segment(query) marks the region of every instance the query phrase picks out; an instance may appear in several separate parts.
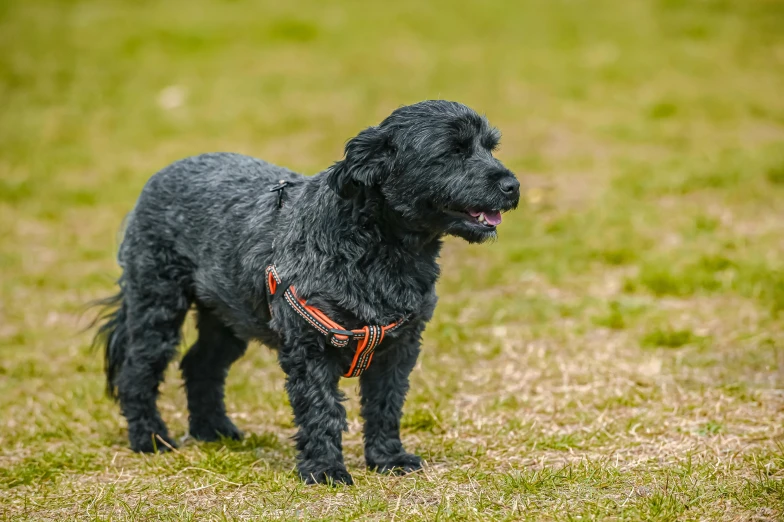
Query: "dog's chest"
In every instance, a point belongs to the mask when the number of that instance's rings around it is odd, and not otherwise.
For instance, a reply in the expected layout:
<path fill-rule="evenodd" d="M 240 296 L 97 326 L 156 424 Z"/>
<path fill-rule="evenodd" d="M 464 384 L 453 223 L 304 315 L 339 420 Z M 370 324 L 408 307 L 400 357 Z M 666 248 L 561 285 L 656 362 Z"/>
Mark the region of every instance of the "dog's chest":
<path fill-rule="evenodd" d="M 310 295 L 316 305 L 324 309 L 342 324 L 350 328 L 355 328 L 367 325 L 383 325 L 396 322 L 403 318 L 410 320 L 430 320 L 436 303 L 435 286 L 438 275 L 438 265 L 434 262 L 390 263 L 390 259 L 382 259 L 360 265 L 339 267 L 329 278 L 321 278 L 320 282 Z"/>
<path fill-rule="evenodd" d="M 413 316 L 425 314 L 429 315 L 433 304 L 435 281 L 429 281 L 423 278 L 412 277 L 410 273 L 391 274 L 387 279 L 381 281 L 377 280 L 367 281 L 367 287 L 373 289 L 365 294 L 364 303 L 368 310 L 374 310 L 377 320 L 383 320 L 391 315 L 398 316 Z M 372 288 L 374 284 L 378 286 Z"/>
<path fill-rule="evenodd" d="M 309 303 L 321 309 L 340 324 L 348 328 L 356 328 L 368 325 L 383 325 L 396 322 L 405 317 L 429 320 L 435 305 L 435 284 L 440 273 L 436 261 L 441 243 L 437 241 L 415 248 L 381 238 L 365 230 L 357 230 L 353 235 L 340 237 L 338 241 L 325 241 L 326 234 L 311 234 L 300 241 L 301 245 L 289 237 L 276 256 L 283 279 L 289 280 Z M 319 255 L 310 255 L 314 251 Z"/>

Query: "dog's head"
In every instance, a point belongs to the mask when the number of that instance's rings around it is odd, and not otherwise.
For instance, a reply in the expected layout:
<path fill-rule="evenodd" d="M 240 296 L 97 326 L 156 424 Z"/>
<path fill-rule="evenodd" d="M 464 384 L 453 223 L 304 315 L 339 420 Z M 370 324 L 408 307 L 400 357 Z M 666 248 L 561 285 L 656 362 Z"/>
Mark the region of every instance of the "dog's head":
<path fill-rule="evenodd" d="M 456 235 L 470 242 L 480 242 L 496 237 L 496 226 L 502 222 L 501 213 L 517 207 L 520 194 L 519 183 L 514 174 L 492 155 L 500 140 L 500 132 L 491 126 L 486 119 L 462 104 L 438 100 L 423 102 L 397 109 L 379 125 L 365 129 L 347 143 L 344 158 L 331 167 L 327 178 L 331 188 L 344 198 L 354 198 L 370 192 L 381 196 L 385 205 L 399 216 L 403 224 L 413 230 L 431 233 Z"/>

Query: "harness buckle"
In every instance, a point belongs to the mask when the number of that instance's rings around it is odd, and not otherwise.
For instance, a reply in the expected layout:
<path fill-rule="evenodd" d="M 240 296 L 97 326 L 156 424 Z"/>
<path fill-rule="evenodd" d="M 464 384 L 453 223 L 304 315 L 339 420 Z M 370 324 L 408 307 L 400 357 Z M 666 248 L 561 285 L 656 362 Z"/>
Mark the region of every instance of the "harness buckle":
<path fill-rule="evenodd" d="M 347 338 L 345 342 L 351 341 L 354 337 L 354 332 L 346 330 L 332 328 L 328 330 L 326 336 L 328 342 L 332 343 L 336 335 L 344 336 Z M 339 340 L 337 341 L 341 343 L 345 341 Z"/>
<path fill-rule="evenodd" d="M 282 180 L 279 180 L 279 184 L 271 188 L 268 192 L 277 192 L 277 207 L 279 210 L 282 206 L 283 200 L 283 192 L 285 188 L 289 185 L 289 182 Z"/>

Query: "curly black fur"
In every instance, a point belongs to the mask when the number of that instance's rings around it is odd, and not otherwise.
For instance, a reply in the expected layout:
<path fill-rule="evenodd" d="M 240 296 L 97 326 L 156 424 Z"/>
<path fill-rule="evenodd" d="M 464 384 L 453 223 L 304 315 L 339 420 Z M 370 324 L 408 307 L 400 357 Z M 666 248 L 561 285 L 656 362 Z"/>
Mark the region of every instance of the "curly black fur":
<path fill-rule="evenodd" d="M 464 105 L 445 101 L 427 101 L 397 109 L 379 125 L 364 130 L 346 144 L 345 158 L 317 176 L 306 177 L 250 157 L 223 152 L 182 159 L 151 177 L 128 219 L 118 258 L 123 270 L 119 293 L 103 303 L 116 308 L 105 317 L 96 339 L 104 345 L 108 391 L 117 398 L 128 423 L 131 448 L 148 452 L 176 446 L 156 408 L 158 387 L 168 363 L 175 356 L 185 315 L 192 306 L 197 308 L 199 336 L 180 364 L 186 386 L 191 436 L 203 440 L 242 436 L 225 412 L 223 390 L 228 369 L 244 352 L 250 339 L 256 339 L 277 350 L 298 431 L 295 437 L 299 473 L 305 482 L 353 482 L 342 461 L 342 432 L 348 428 L 338 381 L 349 365 L 355 348 L 337 350 L 280 299 L 273 300 L 270 315 L 264 281 L 264 267 L 274 262 L 284 280 L 296 286 L 299 295 L 347 328 L 388 324 L 407 314 L 411 320 L 389 335 L 377 349 L 371 367 L 359 378 L 367 466 L 378 471 L 404 473 L 420 468 L 421 459 L 404 451 L 400 438 L 400 419 L 410 374 L 420 350 L 420 337 L 436 305 L 437 258 L 445 233 L 478 243 L 495 237 L 496 228 L 473 219 L 468 212 L 515 209 L 519 199 L 519 182 L 492 154 L 501 135 L 485 119 Z M 287 181 L 280 209 L 277 194 L 269 190 L 281 180 Z"/>

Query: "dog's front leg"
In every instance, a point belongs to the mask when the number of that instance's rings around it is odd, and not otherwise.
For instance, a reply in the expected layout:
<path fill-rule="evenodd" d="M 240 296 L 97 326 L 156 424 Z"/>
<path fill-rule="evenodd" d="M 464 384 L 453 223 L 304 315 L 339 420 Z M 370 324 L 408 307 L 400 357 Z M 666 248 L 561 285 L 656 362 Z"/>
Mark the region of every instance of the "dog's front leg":
<path fill-rule="evenodd" d="M 400 437 L 400 423 L 402 408 L 409 385 L 409 375 L 415 365 L 419 350 L 419 335 L 407 341 L 402 340 L 382 354 L 377 355 L 370 367 L 360 378 L 361 400 L 361 414 L 365 420 L 364 432 L 365 446 L 365 456 L 368 467 L 381 473 L 405 474 L 421 468 L 422 459 L 418 456 L 405 452 Z"/>
<path fill-rule="evenodd" d="M 316 346 L 300 345 L 296 347 L 284 347 L 280 354 L 281 365 L 287 376 L 286 387 L 294 414 L 295 423 L 299 429 L 294 438 L 298 452 L 298 470 L 302 480 L 309 484 L 322 483 L 342 483 L 350 485 L 354 482 L 344 466 L 342 451 L 342 432 L 347 430 L 346 412 L 342 402 L 346 398 L 337 386 L 341 375 L 338 367 Z"/>

